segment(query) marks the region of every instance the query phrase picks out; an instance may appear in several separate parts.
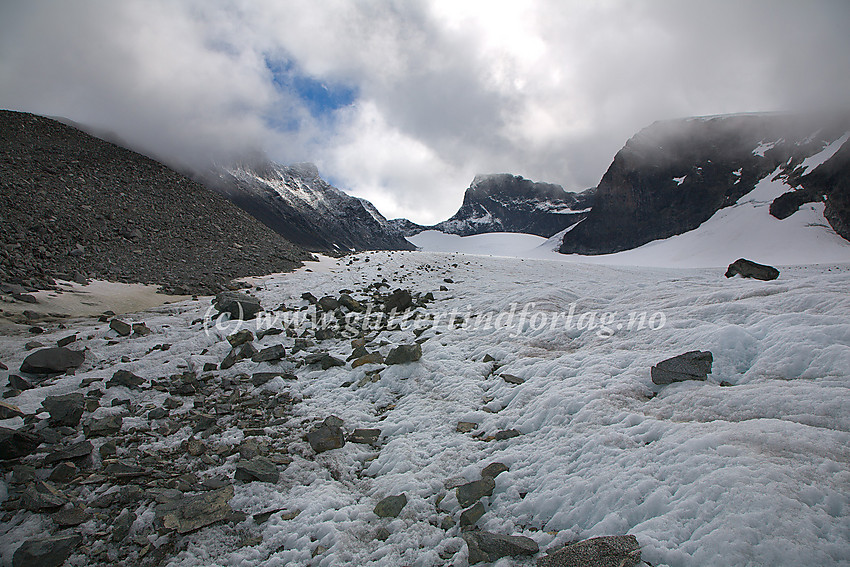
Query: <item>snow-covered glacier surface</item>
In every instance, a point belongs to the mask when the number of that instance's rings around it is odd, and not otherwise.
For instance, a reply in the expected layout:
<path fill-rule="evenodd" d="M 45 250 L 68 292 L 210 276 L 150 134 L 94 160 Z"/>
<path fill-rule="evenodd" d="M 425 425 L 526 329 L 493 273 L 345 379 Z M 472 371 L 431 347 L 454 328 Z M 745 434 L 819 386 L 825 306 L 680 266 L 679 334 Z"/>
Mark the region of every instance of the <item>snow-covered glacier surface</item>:
<path fill-rule="evenodd" d="M 368 334 L 368 348 L 386 355 L 391 347 L 424 339 L 420 361 L 387 367 L 367 380 L 375 366 L 295 367 L 296 381 L 277 378 L 256 390 L 248 381 L 247 392 L 286 391 L 299 400 L 284 423 L 265 428 L 265 438 L 286 435 L 291 459 L 276 483 L 234 481 L 233 508 L 248 515 L 242 523 L 213 525 L 181 537 L 168 564 L 176 566 L 467 565 L 467 550 L 458 526 L 444 528 L 462 512 L 451 485 L 479 478 L 483 467 L 498 460 L 510 469 L 498 476 L 478 526 L 487 531 L 531 537 L 544 551 L 581 538 L 632 533 L 642 546 L 642 558 L 652 566 L 849 565 L 850 555 L 850 264 L 786 267 L 774 282 L 724 278 L 722 269 L 672 269 L 604 266 L 536 259 L 496 258 L 445 253 L 382 252 L 324 261 L 294 273 L 257 279 L 255 294 L 266 308 L 303 306 L 302 292 L 335 296 L 345 287 L 365 302 L 364 288 L 385 278 L 389 285 L 436 296 L 421 313 L 439 317 L 418 337 L 409 326 Z M 107 324 L 82 321 L 72 327 L 88 350 L 86 364 L 75 374 L 7 401 L 35 413 L 45 395 L 77 391 L 83 379 L 109 376 L 120 367 L 149 379 L 219 363 L 230 350 L 224 329 L 207 334 L 193 321 L 204 316 L 210 301 L 204 298 L 126 317 L 147 323 L 154 334 L 112 344 Z M 343 429 L 380 428 L 380 448 L 352 443 L 316 456 L 300 435 L 330 414 L 345 420 Z M 714 361 L 708 380 L 657 386 L 649 379 L 652 364 L 690 350 L 711 350 Z M 46 527 L 39 515 L 20 516 L 1 532 L 2 560 L 7 563 L 16 544 Z M 131 398 L 131 408 L 161 405 L 166 395 L 153 389 L 107 388 L 99 411 L 130 411 L 110 407 L 112 398 Z M 210 465 L 186 458 L 185 465 L 201 477 L 233 477 L 238 455 Z M 29 337 L 0 337 L 0 359 L 15 371 L 21 363 Z M 379 519 L 372 511 L 380 498 L 403 492 L 408 502 L 396 519 Z M 258 364 L 246 360 L 210 376 L 211 385 L 257 371 Z M 204 441 L 210 447 L 241 442 L 246 434 L 232 423 Z M 182 443 L 191 434 L 188 427 L 142 447 L 153 454 Z M 323 341 L 314 346 L 344 360 L 353 351 L 348 337 Z M 139 502 L 133 535 L 151 530 L 151 503 Z M 279 334 L 255 342 L 258 349 L 282 342 L 289 352 L 295 339 Z M 533 558 L 502 558 L 498 567 L 535 565 Z M 300 511 L 296 516 L 276 513 L 260 524 L 251 515 L 273 510 Z M 150 428 L 145 418 L 127 415 L 124 427 Z M 53 329 L 38 339 L 46 344 L 70 333 Z M 457 432 L 458 421 L 477 424 L 470 433 Z M 497 441 L 496 433 L 509 430 L 520 435 Z M 177 415 L 202 402 L 188 398 Z M 92 522 L 78 528 L 84 533 L 98 530 Z M 68 564 L 86 564 L 80 552 Z M 172 346 L 167 352 L 151 348 L 165 342 Z M 7 474 L 0 495 L 7 494 Z"/>

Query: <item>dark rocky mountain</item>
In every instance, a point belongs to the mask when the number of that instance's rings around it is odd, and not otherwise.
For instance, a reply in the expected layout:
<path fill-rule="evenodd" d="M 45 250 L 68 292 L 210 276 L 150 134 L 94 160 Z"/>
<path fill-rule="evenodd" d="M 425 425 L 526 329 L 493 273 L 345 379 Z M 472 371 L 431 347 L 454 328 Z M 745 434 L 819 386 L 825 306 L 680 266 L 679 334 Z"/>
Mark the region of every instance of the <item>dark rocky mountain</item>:
<path fill-rule="evenodd" d="M 214 192 L 154 160 L 51 119 L 20 112 L 0 110 L 0 282 L 35 289 L 51 288 L 55 279 L 96 278 L 114 281 L 158 284 L 170 292 L 210 293 L 224 289 L 233 278 L 292 270 L 310 256 Z"/>
<path fill-rule="evenodd" d="M 413 246 L 381 216 L 372 204 L 347 194 L 332 186 L 320 177 L 316 166 L 308 163 L 284 166 L 264 160 L 251 164 L 242 164 L 220 170 L 205 178 L 207 185 L 218 192 L 288 240 L 306 249 L 317 252 L 344 253 L 351 251 L 384 249 L 389 250 L 413 250 Z"/>
<path fill-rule="evenodd" d="M 420 226 L 405 219 L 397 219 L 390 221 L 395 228 L 408 236 L 430 229 L 463 236 L 494 232 L 510 232 L 532 234 L 548 238 L 585 218 L 593 203 L 593 189 L 579 193 L 566 192 L 560 185 L 536 182 L 509 174 L 477 175 L 465 193 L 463 202 L 457 213 L 447 220 L 429 227 Z"/>
<path fill-rule="evenodd" d="M 767 175 L 780 175 L 790 187 L 801 187 L 803 192 L 781 197 L 774 213 L 798 210 L 794 206 L 835 193 L 836 201 L 828 206 L 827 219 L 839 234 L 847 235 L 846 180 L 848 150 L 844 149 L 824 166 L 812 172 L 805 172 L 802 166 L 805 159 L 819 152 L 850 130 L 850 120 L 783 114 L 748 114 L 686 119 L 657 122 L 638 133 L 617 154 L 598 186 L 593 209 L 583 221 L 565 234 L 560 249 L 561 253 L 604 254 L 635 248 L 653 240 L 666 238 L 695 229 L 722 208 L 733 205 Z M 842 177 L 844 185 L 836 182 Z"/>

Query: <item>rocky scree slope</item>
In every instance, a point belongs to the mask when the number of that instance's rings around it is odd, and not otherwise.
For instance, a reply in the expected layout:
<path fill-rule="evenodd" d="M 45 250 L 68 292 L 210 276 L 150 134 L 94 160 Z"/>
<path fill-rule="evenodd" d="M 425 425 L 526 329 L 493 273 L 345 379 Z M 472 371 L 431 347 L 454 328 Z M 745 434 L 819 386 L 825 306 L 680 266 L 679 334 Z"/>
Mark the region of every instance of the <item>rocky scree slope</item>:
<path fill-rule="evenodd" d="M 0 282 L 32 289 L 50 288 L 55 278 L 69 280 L 91 278 L 161 285 L 166 292 L 208 294 L 225 288 L 236 277 L 293 270 L 311 256 L 262 225 L 248 214 L 201 185 L 151 159 L 48 118 L 20 112 L 0 110 Z"/>
<path fill-rule="evenodd" d="M 395 219 L 389 222 L 406 236 L 412 236 L 424 230 L 438 230 L 445 233 L 463 236 L 494 232 L 510 232 L 532 234 L 548 238 L 586 217 L 593 202 L 593 188 L 580 193 L 567 192 L 560 185 L 532 181 L 519 176 L 503 173 L 476 176 L 465 193 L 461 207 L 451 218 L 430 227 L 421 226 L 404 219 Z"/>
<path fill-rule="evenodd" d="M 255 163 L 245 163 L 221 169 L 204 177 L 208 186 L 218 192 L 290 241 L 311 251 L 335 253 L 354 251 L 385 249 L 390 250 L 414 250 L 413 246 L 380 215 L 372 204 L 347 194 L 329 184 L 321 178 L 315 165 L 307 163 L 284 166 L 260 159 Z"/>
<path fill-rule="evenodd" d="M 566 254 L 606 254 L 635 248 L 654 240 L 667 238 L 695 229 L 721 208 L 733 205 L 743 196 L 752 191 L 760 180 L 770 174 L 781 176 L 791 189 L 802 182 L 801 167 L 805 159 L 817 153 L 850 131 L 850 117 L 841 119 L 782 114 L 748 114 L 686 119 L 656 122 L 632 137 L 617 154 L 598 186 L 593 209 L 582 222 L 566 233 L 559 251 Z M 797 209 L 790 201 L 801 203 L 823 198 L 837 182 L 837 177 L 847 170 L 845 150 L 829 173 L 811 172 L 803 186 L 809 190 L 794 197 L 785 197 L 784 208 Z M 838 233 L 847 236 L 847 187 L 836 190 L 836 202 L 828 206 L 827 218 Z"/>

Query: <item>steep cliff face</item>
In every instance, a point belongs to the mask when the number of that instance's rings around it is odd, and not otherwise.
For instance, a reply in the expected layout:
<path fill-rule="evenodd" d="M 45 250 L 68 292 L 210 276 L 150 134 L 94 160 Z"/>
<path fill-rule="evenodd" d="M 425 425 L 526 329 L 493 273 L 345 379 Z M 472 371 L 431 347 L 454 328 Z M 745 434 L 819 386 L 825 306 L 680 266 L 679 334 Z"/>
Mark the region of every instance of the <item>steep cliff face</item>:
<path fill-rule="evenodd" d="M 310 251 L 339 253 L 357 250 L 410 250 L 414 248 L 399 232 L 389 225 L 370 203 L 349 195 L 332 186 L 320 177 L 318 170 L 312 163 L 284 166 L 268 162 L 260 162 L 255 164 L 241 165 L 218 171 L 208 182 L 214 188 L 240 207 L 289 240 Z"/>
<path fill-rule="evenodd" d="M 536 182 L 509 174 L 477 175 L 464 195 L 463 204 L 455 215 L 431 228 L 444 232 L 464 236 L 492 232 L 511 232 L 533 234 L 547 238 L 583 219 L 592 205 L 593 190 L 580 193 L 567 192 L 559 185 Z"/>
<path fill-rule="evenodd" d="M 684 119 L 656 123 L 636 134 L 617 154 L 598 186 L 593 209 L 581 223 L 565 234 L 560 253 L 605 254 L 634 248 L 654 240 L 666 238 L 695 229 L 722 208 L 733 205 L 756 186 L 759 180 L 774 172 L 788 179 L 789 189 L 799 182 L 794 172 L 805 160 L 842 136 L 848 129 L 848 122 L 782 114 L 753 114 Z"/>

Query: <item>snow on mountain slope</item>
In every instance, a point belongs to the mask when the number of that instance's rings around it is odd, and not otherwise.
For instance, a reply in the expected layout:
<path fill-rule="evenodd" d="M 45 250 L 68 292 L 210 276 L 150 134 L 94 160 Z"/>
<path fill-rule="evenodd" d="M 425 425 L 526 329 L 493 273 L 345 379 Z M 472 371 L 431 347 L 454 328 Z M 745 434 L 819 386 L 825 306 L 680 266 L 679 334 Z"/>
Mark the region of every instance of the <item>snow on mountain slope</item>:
<path fill-rule="evenodd" d="M 73 376 L 61 376 L 6 401 L 36 413 L 45 395 L 77 391 L 82 381 L 103 394 L 96 415 L 123 414 L 125 435 L 134 435 L 145 458 L 174 454 L 175 466 L 190 467 L 200 479 L 225 478 L 235 489 L 230 505 L 248 519 L 229 519 L 191 533 L 163 535 L 153 527 L 155 504 L 147 490 L 126 506 L 137 515 L 131 537 L 169 545 L 173 552 L 163 563 L 173 566 L 467 566 L 467 547 L 455 522 L 462 511 L 452 485 L 477 479 L 485 465 L 501 461 L 510 469 L 498 475 L 477 526 L 487 531 L 531 537 L 544 551 L 581 538 L 626 533 L 636 536 L 647 564 L 670 567 L 751 565 L 832 567 L 850 564 L 850 392 L 847 373 L 850 366 L 850 266 L 786 268 L 778 281 L 725 280 L 716 270 L 630 268 L 548 261 L 414 252 L 376 252 L 323 262 L 324 269 L 255 279 L 255 293 L 266 307 L 303 305 L 302 292 L 323 296 L 347 287 L 365 302 L 369 285 L 386 278 L 392 286 L 433 293 L 436 300 L 421 312 L 442 316 L 417 336 L 410 327 L 368 333 L 368 348 L 386 354 L 391 347 L 423 339 L 421 360 L 366 374 L 376 366 L 320 368 L 296 364 L 305 353 L 291 354 L 294 339 L 283 334 L 255 340 L 257 348 L 283 343 L 298 379 L 253 386 L 242 376 L 274 367 L 243 360 L 228 369 L 204 373 L 203 386 L 214 393 L 225 387 L 254 403 L 252 412 L 277 395 L 301 400 L 288 415 L 249 432 L 253 440 L 273 444 L 284 438 L 290 460 L 275 483 L 233 481 L 239 447 L 249 434 L 239 425 L 246 416 L 225 417 L 201 439 L 214 459 L 190 457 L 181 447 L 193 433 L 189 424 L 167 435 L 144 415 L 170 395 L 155 389 L 104 388 L 105 365 L 122 367 L 146 378 L 171 375 L 220 362 L 230 350 L 227 327 L 207 334 L 192 322 L 208 311 L 209 299 L 168 306 L 131 318 L 146 322 L 153 334 L 118 341 L 105 323 L 71 323 L 88 360 Z M 345 431 L 368 426 L 381 429 L 380 447 L 352 443 L 316 456 L 301 436 L 317 422 L 332 414 L 343 419 Z M 650 365 L 694 348 L 711 351 L 715 360 L 708 380 L 658 387 L 650 381 Z M 22 511 L 0 531 L 0 559 L 6 565 L 19 542 L 50 529 L 45 515 Z M 21 364 L 29 336 L 0 337 L 0 360 L 14 370 Z M 379 519 L 372 510 L 383 497 L 402 493 L 408 501 L 397 518 Z M 191 421 L 191 412 L 209 411 L 210 397 L 176 396 L 185 403 L 169 419 Z M 353 351 L 348 339 L 329 339 L 312 348 L 344 359 Z M 78 551 L 68 564 L 90 564 L 119 544 L 107 542 L 94 553 Z M 79 528 L 85 539 L 111 527 L 94 518 Z M 538 557 L 500 560 L 497 566 L 533 567 Z M 50 328 L 38 339 L 51 344 L 73 330 Z M 84 485 L 77 498 L 89 501 L 102 493 L 97 484 Z M 0 501 L 12 491 L 8 475 L 0 478 Z M 457 432 L 460 421 L 478 425 L 471 433 Z M 496 441 L 495 434 L 509 429 L 519 435 Z M 131 458 L 130 449 L 119 444 L 119 458 Z M 523 383 L 507 383 L 504 374 L 516 375 Z M 19 417 L 1 424 L 20 427 Z M 262 522 L 252 517 L 272 511 Z"/>
<path fill-rule="evenodd" d="M 779 220 L 769 214 L 770 203 L 776 198 L 791 189 L 777 171 L 760 180 L 753 190 L 739 199 L 734 205 L 719 210 L 707 221 L 692 231 L 665 239 L 654 241 L 629 251 L 597 256 L 566 255 L 555 253 L 553 245 L 563 233 L 548 240 L 530 235 L 506 235 L 495 238 L 484 238 L 492 235 L 458 237 L 430 231 L 407 239 L 425 251 L 451 251 L 490 255 L 527 257 L 600 264 L 668 267 L 724 267 L 741 257 L 773 265 L 821 264 L 850 261 L 850 243 L 837 235 L 823 217 L 824 203 L 809 203 L 786 219 Z M 825 161 L 838 149 L 831 146 L 813 158 Z"/>
<path fill-rule="evenodd" d="M 256 164 L 242 165 L 218 171 L 210 181 L 212 187 L 276 231 L 309 250 L 342 253 L 354 250 L 385 249 L 410 250 L 411 246 L 396 229 L 392 228 L 370 203 L 347 194 L 326 182 L 313 164 L 300 164 L 285 166 L 263 161 Z"/>

